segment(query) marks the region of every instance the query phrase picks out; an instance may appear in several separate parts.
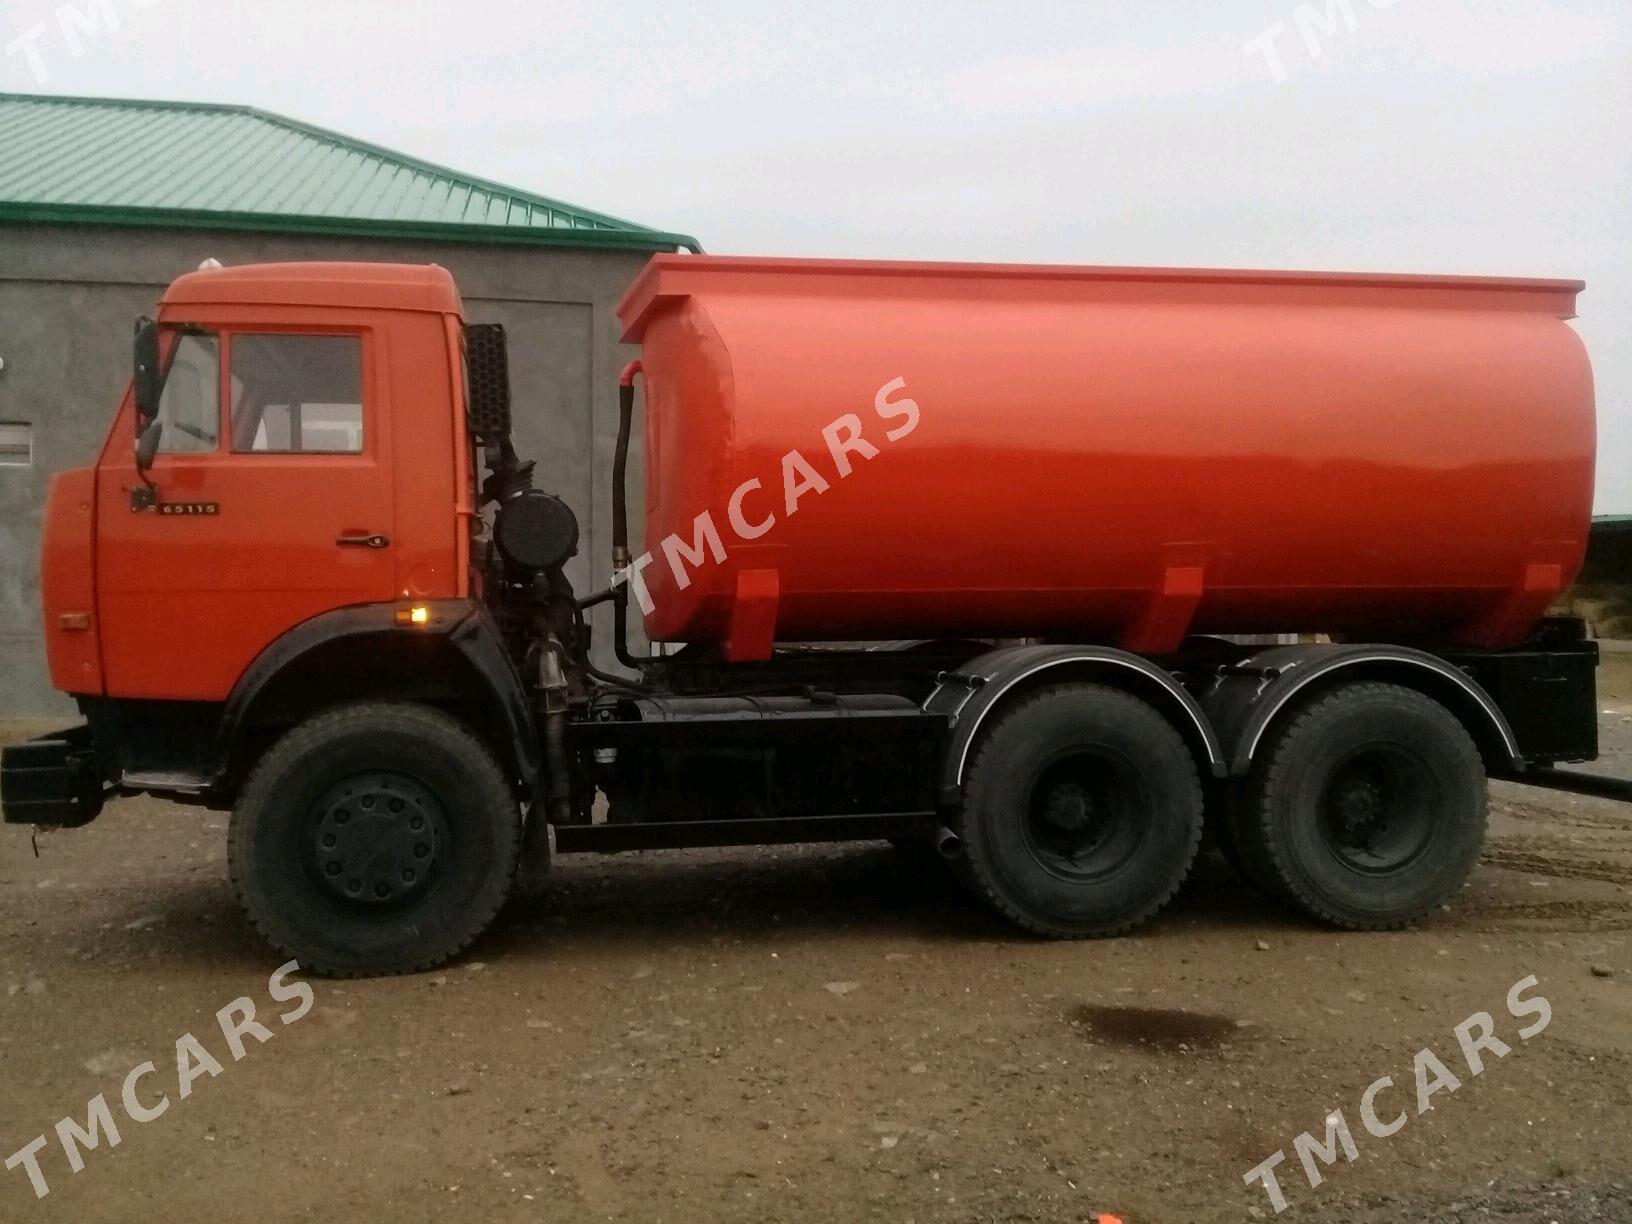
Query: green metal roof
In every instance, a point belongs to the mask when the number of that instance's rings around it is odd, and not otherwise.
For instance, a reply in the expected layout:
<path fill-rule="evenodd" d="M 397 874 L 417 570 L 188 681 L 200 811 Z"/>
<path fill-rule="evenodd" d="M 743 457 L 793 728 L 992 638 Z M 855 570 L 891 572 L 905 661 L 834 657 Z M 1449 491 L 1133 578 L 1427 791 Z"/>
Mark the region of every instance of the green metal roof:
<path fill-rule="evenodd" d="M 403 237 L 475 242 L 647 249 L 698 249 L 695 239 L 650 228 L 462 173 L 284 117 L 242 106 L 0 93 L 0 220 L 138 226 L 200 227 L 277 232 Z"/>

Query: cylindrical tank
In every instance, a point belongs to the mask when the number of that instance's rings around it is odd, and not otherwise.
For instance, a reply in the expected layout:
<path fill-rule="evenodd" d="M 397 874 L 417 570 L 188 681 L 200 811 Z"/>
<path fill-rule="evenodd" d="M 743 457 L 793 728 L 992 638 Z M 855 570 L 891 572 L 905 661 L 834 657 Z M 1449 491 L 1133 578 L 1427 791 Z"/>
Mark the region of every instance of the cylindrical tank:
<path fill-rule="evenodd" d="M 1498 646 L 1519 642 L 1580 567 L 1591 513 L 1595 430 L 1591 374 L 1584 348 L 1570 326 L 1580 282 L 1438 277 L 815 261 L 658 255 L 618 307 L 627 339 L 643 346 L 648 634 L 655 641 L 722 642 L 733 659 L 764 657 L 775 642 L 1038 636 L 1165 653 L 1193 633 L 1325 632 L 1350 637 Z"/>

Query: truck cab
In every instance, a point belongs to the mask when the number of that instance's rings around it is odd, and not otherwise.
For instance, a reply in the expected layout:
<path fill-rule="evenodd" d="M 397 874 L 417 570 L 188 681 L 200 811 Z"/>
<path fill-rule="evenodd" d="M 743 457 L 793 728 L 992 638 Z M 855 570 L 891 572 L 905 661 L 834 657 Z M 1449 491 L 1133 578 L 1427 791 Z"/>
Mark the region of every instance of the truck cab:
<path fill-rule="evenodd" d="M 466 597 L 472 514 L 469 446 L 463 443 L 462 307 L 451 277 L 439 267 L 286 266 L 202 271 L 177 280 L 160 306 L 157 325 L 167 371 L 155 421 L 160 430 L 151 468 L 140 471 L 136 458 L 137 407 L 133 390 L 119 407 L 95 467 L 61 473 L 50 495 L 43 589 L 51 673 L 55 687 L 78 696 L 111 701 L 224 702 L 257 655 L 273 640 L 313 617 L 345 607 Z"/>

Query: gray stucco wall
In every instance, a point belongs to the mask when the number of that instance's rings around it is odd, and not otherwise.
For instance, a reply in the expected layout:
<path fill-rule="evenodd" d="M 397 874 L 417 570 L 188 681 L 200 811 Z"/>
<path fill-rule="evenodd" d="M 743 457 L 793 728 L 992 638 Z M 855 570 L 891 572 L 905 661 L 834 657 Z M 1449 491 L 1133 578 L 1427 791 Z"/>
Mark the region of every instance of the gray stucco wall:
<path fill-rule="evenodd" d="M 539 485 L 565 496 L 579 514 L 584 536 L 568 575 L 581 592 L 604 584 L 610 567 L 610 465 L 616 436 L 616 378 L 635 350 L 619 343 L 614 306 L 647 258 L 645 253 L 143 229 L 0 224 L 0 420 L 33 426 L 34 458 L 31 467 L 0 466 L 0 716 L 68 714 L 73 706 L 49 687 L 43 654 L 38 583 L 40 518 L 50 476 L 60 469 L 92 463 L 129 374 L 131 321 L 152 309 L 168 282 L 210 257 L 229 265 L 302 259 L 439 263 L 457 278 L 471 321 L 504 323 L 509 334 L 517 451 L 539 461 Z M 631 530 L 639 539 L 639 453 L 631 462 Z M 597 623 L 597 641 L 605 644 L 610 627 Z"/>

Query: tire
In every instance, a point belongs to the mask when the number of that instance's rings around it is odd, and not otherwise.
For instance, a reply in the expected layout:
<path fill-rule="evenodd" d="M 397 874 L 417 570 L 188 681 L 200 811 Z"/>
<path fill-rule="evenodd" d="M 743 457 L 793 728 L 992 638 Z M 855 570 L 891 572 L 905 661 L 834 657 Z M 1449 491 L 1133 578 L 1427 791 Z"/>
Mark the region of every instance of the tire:
<path fill-rule="evenodd" d="M 1220 848 L 1228 862 L 1245 881 L 1266 898 L 1285 904 L 1294 904 L 1292 899 L 1272 869 L 1262 839 L 1257 835 L 1256 797 L 1244 783 L 1232 779 L 1221 786 L 1217 799 L 1218 804 L 1214 828 Z"/>
<path fill-rule="evenodd" d="M 1314 700 L 1284 727 L 1245 790 L 1239 833 L 1247 859 L 1266 872 L 1275 892 L 1320 921 L 1351 930 L 1394 929 L 1422 919 L 1455 894 L 1468 878 L 1478 858 L 1486 831 L 1488 788 L 1479 751 L 1461 723 L 1442 705 L 1414 690 L 1379 682 L 1344 686 Z"/>
<path fill-rule="evenodd" d="M 963 849 L 954 864 L 965 884 L 988 905 L 1026 930 L 1051 938 L 1104 937 L 1126 932 L 1156 914 L 1180 888 L 1196 859 L 1203 827 L 1201 787 L 1193 757 L 1179 733 L 1151 706 L 1118 690 L 1090 684 L 1054 686 L 1022 698 L 981 735 L 967 769 L 965 797 L 955 825 Z"/>
<path fill-rule="evenodd" d="M 456 955 L 487 929 L 514 885 L 522 835 L 521 813 L 504 774 L 485 745 L 458 721 L 429 706 L 384 703 L 351 705 L 319 715 L 282 736 L 258 763 L 241 794 L 229 827 L 229 870 L 234 891 L 258 931 L 308 971 L 340 978 L 426 970 Z"/>

